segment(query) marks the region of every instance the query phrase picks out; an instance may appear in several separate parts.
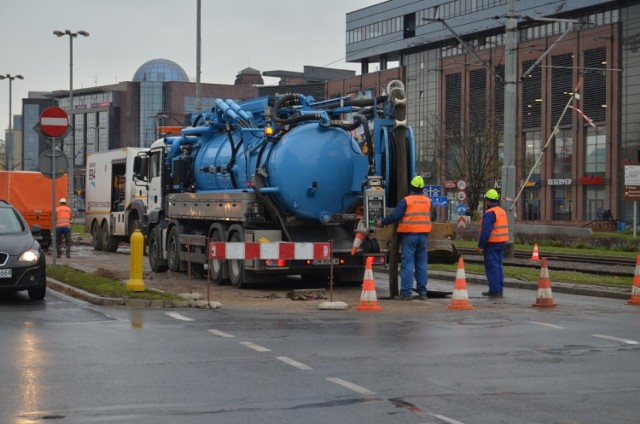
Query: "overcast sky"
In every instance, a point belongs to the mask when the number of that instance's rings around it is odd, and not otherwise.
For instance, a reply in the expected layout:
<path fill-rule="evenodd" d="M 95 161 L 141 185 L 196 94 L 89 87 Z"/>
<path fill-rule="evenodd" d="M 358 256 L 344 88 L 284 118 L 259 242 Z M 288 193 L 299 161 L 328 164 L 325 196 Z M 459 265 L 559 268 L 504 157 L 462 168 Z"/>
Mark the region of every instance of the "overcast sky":
<path fill-rule="evenodd" d="M 25 80 L 14 80 L 12 84 L 12 114 L 21 114 L 21 99 L 27 97 L 29 91 L 67 90 L 69 86 L 69 36 L 55 37 L 53 30 L 87 31 L 91 36 L 75 38 L 73 44 L 73 89 L 131 81 L 136 69 L 149 60 L 159 58 L 169 59 L 181 65 L 194 82 L 196 73 L 196 0 L 0 0 L 0 22 L 2 33 L 0 48 L 0 74 L 23 75 Z M 275 70 L 302 71 L 304 65 L 333 67 L 354 70 L 359 74 L 359 66 L 345 63 L 345 31 L 346 13 L 382 2 L 382 0 L 230 0 L 202 0 L 202 23 L 201 82 L 207 83 L 233 84 L 238 72 L 248 66 L 262 71 Z M 0 139 L 8 127 L 9 111 L 9 84 L 7 79 L 0 81 Z M 267 78 L 264 83 L 273 84 L 278 80 Z"/>

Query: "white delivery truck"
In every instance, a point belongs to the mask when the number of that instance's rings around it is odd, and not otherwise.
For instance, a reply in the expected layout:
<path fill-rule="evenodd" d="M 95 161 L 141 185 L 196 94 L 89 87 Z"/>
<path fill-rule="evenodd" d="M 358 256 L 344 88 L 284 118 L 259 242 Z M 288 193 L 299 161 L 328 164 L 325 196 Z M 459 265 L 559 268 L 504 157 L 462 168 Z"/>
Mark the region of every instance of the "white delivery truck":
<path fill-rule="evenodd" d="M 132 233 L 138 228 L 142 230 L 146 216 L 147 191 L 145 185 L 136 184 L 132 177 L 134 157 L 140 152 L 149 149 L 127 147 L 108 151 L 88 154 L 86 174 L 85 227 L 90 230 L 94 249 L 98 251 L 116 251 L 120 242 L 128 242 Z"/>

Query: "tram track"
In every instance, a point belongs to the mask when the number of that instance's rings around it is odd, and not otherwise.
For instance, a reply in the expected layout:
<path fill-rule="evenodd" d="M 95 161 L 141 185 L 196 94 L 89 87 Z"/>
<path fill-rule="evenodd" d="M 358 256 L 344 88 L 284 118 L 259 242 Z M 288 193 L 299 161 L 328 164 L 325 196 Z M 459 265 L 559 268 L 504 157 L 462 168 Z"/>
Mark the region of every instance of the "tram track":
<path fill-rule="evenodd" d="M 548 253 L 541 252 L 539 256 L 547 259 L 547 264 L 550 270 L 580 272 L 589 274 L 615 276 L 630 277 L 634 277 L 635 271 L 636 259 L 632 258 L 557 253 Z M 522 267 L 538 267 L 540 262 L 531 260 L 532 252 L 520 251 L 516 250 L 512 256 L 505 257 L 503 262 L 505 266 Z M 475 249 L 465 248 L 457 248 L 458 252 L 465 257 L 465 262 L 483 264 L 483 256 L 477 253 Z"/>

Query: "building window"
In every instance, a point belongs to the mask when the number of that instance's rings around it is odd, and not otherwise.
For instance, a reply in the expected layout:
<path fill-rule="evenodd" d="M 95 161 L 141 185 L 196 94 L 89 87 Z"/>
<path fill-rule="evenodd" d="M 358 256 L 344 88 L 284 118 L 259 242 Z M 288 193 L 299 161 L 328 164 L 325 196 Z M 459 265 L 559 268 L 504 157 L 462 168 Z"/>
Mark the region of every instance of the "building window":
<path fill-rule="evenodd" d="M 524 171 L 525 175 L 528 175 L 541 153 L 541 135 L 540 131 L 528 131 L 523 134 L 523 139 L 525 144 L 524 149 Z M 540 176 L 540 163 L 538 163 L 533 170 L 532 175 Z"/>
<path fill-rule="evenodd" d="M 552 95 L 552 126 L 555 126 L 560 118 L 574 89 L 573 84 L 573 55 L 569 53 L 564 55 L 554 56 L 552 59 L 552 85 L 551 89 Z M 564 127 L 570 127 L 572 124 L 572 118 L 570 113 L 565 113 L 560 125 Z"/>
<path fill-rule="evenodd" d="M 570 129 L 560 129 L 555 136 L 554 145 L 553 172 L 554 178 L 571 178 L 572 170 L 573 144 L 572 133 Z"/>
<path fill-rule="evenodd" d="M 599 130 L 603 128 L 594 128 L 590 126 L 586 127 L 585 153 L 585 173 L 591 175 L 596 174 L 600 174 L 604 175 L 606 168 L 606 134 Z"/>
<path fill-rule="evenodd" d="M 571 186 L 558 186 L 553 188 L 553 197 L 554 205 L 553 216 L 553 220 L 566 221 L 571 220 L 572 203 L 571 202 Z"/>
<path fill-rule="evenodd" d="M 584 66 L 585 70 L 584 83 L 584 90 L 580 90 L 584 98 L 583 109 L 586 115 L 595 122 L 600 123 L 604 123 L 606 119 L 606 71 L 605 71 L 607 63 L 606 58 L 606 48 L 599 48 L 584 51 Z"/>
<path fill-rule="evenodd" d="M 522 110 L 523 128 L 532 128 L 539 129 L 541 126 L 541 112 L 542 108 L 541 95 L 542 83 L 541 74 L 541 68 L 538 66 L 532 70 L 522 82 Z M 523 61 L 523 67 L 526 71 L 533 65 L 534 61 Z"/>
<path fill-rule="evenodd" d="M 594 185 L 590 186 L 585 186 L 585 218 L 588 220 L 603 220 L 604 204 L 604 186 L 597 186 Z"/>

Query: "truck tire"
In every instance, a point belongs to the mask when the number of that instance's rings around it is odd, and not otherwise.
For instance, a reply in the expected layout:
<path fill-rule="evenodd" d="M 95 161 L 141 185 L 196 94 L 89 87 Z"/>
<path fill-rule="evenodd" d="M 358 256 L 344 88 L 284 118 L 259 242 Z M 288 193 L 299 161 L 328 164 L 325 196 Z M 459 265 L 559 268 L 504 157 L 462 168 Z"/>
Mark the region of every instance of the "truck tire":
<path fill-rule="evenodd" d="M 168 268 L 167 263 L 162 257 L 162 248 L 161 241 L 160 232 L 157 227 L 151 230 L 149 234 L 148 243 L 148 255 L 150 267 L 153 272 L 166 272 Z"/>
<path fill-rule="evenodd" d="M 208 266 L 210 271 L 211 278 L 214 285 L 222 285 L 224 282 L 225 269 L 227 266 L 226 260 L 209 260 Z M 209 240 L 212 242 L 223 242 L 226 240 L 224 227 L 220 224 L 214 224 L 210 227 L 209 236 Z"/>
<path fill-rule="evenodd" d="M 103 247 L 105 251 L 110 252 L 116 252 L 118 247 L 119 241 L 117 237 L 113 236 L 110 232 L 109 226 L 107 222 L 108 221 L 104 221 L 101 227 L 101 232 Z"/>
<path fill-rule="evenodd" d="M 91 225 L 92 244 L 95 251 L 102 251 L 104 248 L 102 240 L 101 229 L 99 224 L 95 221 Z"/>
<path fill-rule="evenodd" d="M 180 255 L 179 232 L 177 226 L 173 226 L 169 232 L 167 239 L 167 263 L 170 270 L 174 272 L 180 272 Z"/>
<path fill-rule="evenodd" d="M 229 278 L 232 286 L 236 288 L 242 288 L 244 281 L 245 272 L 244 265 L 244 260 L 228 260 Z M 233 231 L 230 237 L 229 242 L 244 242 L 244 235 L 242 231 L 237 229 L 234 232 L 234 227 L 232 226 L 230 231 Z"/>

